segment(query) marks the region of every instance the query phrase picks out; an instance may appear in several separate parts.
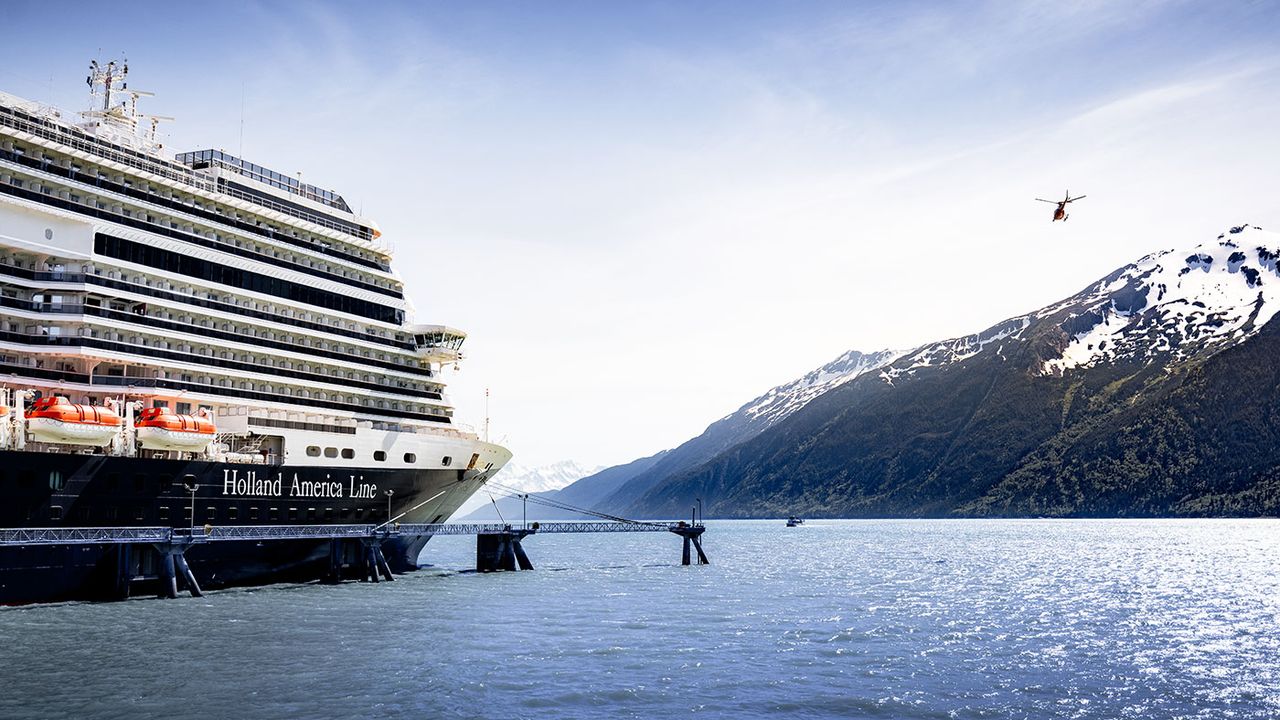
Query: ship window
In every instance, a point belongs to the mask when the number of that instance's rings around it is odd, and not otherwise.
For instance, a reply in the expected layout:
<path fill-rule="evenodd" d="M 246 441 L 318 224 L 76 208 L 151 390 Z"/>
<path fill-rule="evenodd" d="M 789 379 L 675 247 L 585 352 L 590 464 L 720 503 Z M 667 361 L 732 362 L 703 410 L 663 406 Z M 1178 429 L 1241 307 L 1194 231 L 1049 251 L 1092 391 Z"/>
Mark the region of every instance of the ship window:
<path fill-rule="evenodd" d="M 320 454 L 320 448 L 317 446 L 308 446 L 306 452 L 307 456 L 312 457 L 318 457 Z"/>
<path fill-rule="evenodd" d="M 326 508 L 325 510 L 324 517 L 326 521 L 332 521 L 334 517 L 334 512 L 333 508 Z"/>
<path fill-rule="evenodd" d="M 288 519 L 291 521 L 296 521 L 298 518 L 298 509 L 294 507 L 288 508 Z"/>
<path fill-rule="evenodd" d="M 228 520 L 234 521 L 238 519 L 238 507 L 233 506 L 233 507 L 228 508 L 227 515 Z"/>
<path fill-rule="evenodd" d="M 334 447 L 326 447 L 324 450 L 324 456 L 327 458 L 334 458 L 338 457 L 338 449 Z"/>
<path fill-rule="evenodd" d="M 163 521 L 168 521 L 170 516 L 170 508 L 167 506 L 159 506 L 157 514 L 158 520 Z"/>
<path fill-rule="evenodd" d="M 381 450 L 376 450 L 373 455 L 375 461 L 382 462 L 386 460 L 387 456 L 386 452 Z"/>
<path fill-rule="evenodd" d="M 55 491 L 61 491 L 65 486 L 65 481 L 61 472 L 57 470 L 54 470 L 49 472 L 49 487 Z"/>
<path fill-rule="evenodd" d="M 307 518 L 309 521 L 313 521 L 317 519 L 317 509 L 313 507 L 307 509 Z"/>
<path fill-rule="evenodd" d="M 354 459 L 355 453 L 353 449 L 349 448 L 344 448 L 341 452 L 341 457 L 344 459 Z"/>
<path fill-rule="evenodd" d="M 207 507 L 205 521 L 207 522 L 211 522 L 216 519 L 216 507 Z"/>
<path fill-rule="evenodd" d="M 351 513 L 351 509 L 345 507 L 340 509 L 339 515 L 340 519 L 345 520 L 350 519 Z"/>
<path fill-rule="evenodd" d="M 249 507 L 249 519 L 252 521 L 257 521 L 259 518 L 259 509 L 256 507 Z"/>
<path fill-rule="evenodd" d="M 141 521 L 145 520 L 145 508 L 141 506 L 135 508 L 135 521 Z"/>
<path fill-rule="evenodd" d="M 441 461 L 442 466 L 447 467 L 451 464 L 452 460 L 451 456 L 444 456 Z"/>
<path fill-rule="evenodd" d="M 277 521 L 280 516 L 279 509 L 275 507 L 269 508 L 269 520 L 273 521 Z"/>
<path fill-rule="evenodd" d="M 416 462 L 416 454 L 412 453 L 405 453 L 403 457 L 405 463 L 411 464 Z"/>
<path fill-rule="evenodd" d="M 51 506 L 49 512 L 50 520 L 61 520 L 63 517 L 63 508 L 60 506 Z"/>

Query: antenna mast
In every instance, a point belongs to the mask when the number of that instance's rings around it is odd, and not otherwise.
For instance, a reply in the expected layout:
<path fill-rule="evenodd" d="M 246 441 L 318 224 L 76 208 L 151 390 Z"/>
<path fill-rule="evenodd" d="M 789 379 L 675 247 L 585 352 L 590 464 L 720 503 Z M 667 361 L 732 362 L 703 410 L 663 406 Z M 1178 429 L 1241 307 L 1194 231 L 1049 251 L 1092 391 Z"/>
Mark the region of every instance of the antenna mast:
<path fill-rule="evenodd" d="M 91 132 L 108 134 L 111 140 L 157 153 L 161 148 L 157 134 L 157 125 L 163 121 L 173 121 L 171 117 L 143 114 L 138 111 L 137 102 L 139 98 L 153 96 L 150 92 L 129 89 L 127 79 L 129 70 L 127 60 L 123 58 L 119 61 L 111 60 L 104 64 L 95 60 L 91 61 L 86 81 L 91 93 L 91 109 L 81 114 L 90 123 L 83 127 Z M 146 121 L 149 126 L 139 133 L 140 121 Z"/>
<path fill-rule="evenodd" d="M 128 88 L 126 80 L 128 72 L 127 60 L 122 60 L 119 65 L 113 60 L 104 65 L 100 65 L 96 59 L 91 61 L 89 69 L 91 74 L 85 79 L 91 90 L 91 95 L 95 98 L 101 93 L 102 99 L 100 111 L 105 113 L 111 109 L 111 97 L 113 92 L 122 92 Z"/>

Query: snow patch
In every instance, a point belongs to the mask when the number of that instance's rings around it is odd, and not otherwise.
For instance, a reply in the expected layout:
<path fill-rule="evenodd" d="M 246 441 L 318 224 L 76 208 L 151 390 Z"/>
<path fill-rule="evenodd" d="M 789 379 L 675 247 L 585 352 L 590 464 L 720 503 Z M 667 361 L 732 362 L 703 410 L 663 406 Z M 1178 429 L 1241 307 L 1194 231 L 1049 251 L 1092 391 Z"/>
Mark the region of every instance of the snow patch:
<path fill-rule="evenodd" d="M 1180 359 L 1245 339 L 1262 328 L 1280 309 L 1280 280 L 1269 281 L 1265 276 L 1280 277 L 1276 264 L 1280 239 L 1251 226 L 1232 227 L 1232 238 L 1204 244 L 1189 251 L 1167 251 L 1149 256 L 1123 269 L 1112 282 L 1092 287 L 1080 295 L 1036 314 L 1043 318 L 1068 307 L 1079 309 L 1061 323 L 1070 338 L 1060 357 L 1046 361 L 1042 370 L 1048 373 L 1122 359 L 1151 359 L 1155 353 L 1169 353 Z"/>
<path fill-rule="evenodd" d="M 871 353 L 852 351 L 790 383 L 775 387 L 740 410 L 753 423 L 765 423 L 766 427 L 777 422 L 799 410 L 815 398 L 866 373 L 885 366 L 903 355 L 902 351 L 882 350 Z"/>

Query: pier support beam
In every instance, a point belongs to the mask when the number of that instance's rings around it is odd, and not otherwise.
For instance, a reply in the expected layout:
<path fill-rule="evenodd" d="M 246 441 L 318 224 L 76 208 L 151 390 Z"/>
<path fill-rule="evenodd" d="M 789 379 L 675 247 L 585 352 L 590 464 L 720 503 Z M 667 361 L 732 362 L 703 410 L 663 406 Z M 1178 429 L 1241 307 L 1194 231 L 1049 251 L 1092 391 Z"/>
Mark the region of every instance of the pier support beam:
<path fill-rule="evenodd" d="M 111 598 L 117 600 L 125 600 L 129 598 L 133 576 L 133 545 L 125 543 L 116 546 L 116 569 L 114 586 Z"/>
<path fill-rule="evenodd" d="M 696 551 L 699 564 L 710 564 L 701 546 L 700 537 L 705 531 L 705 526 L 678 526 L 670 528 L 670 532 L 680 536 L 683 540 L 682 565 L 691 565 L 691 544 Z"/>
<path fill-rule="evenodd" d="M 529 570 L 534 567 L 520 544 L 523 539 L 536 531 L 529 529 L 512 529 L 508 527 L 502 531 L 495 533 L 485 533 L 477 534 L 476 571 L 481 572 Z"/>
<path fill-rule="evenodd" d="M 345 548 L 342 538 L 330 538 L 329 557 L 329 562 L 327 570 L 321 581 L 327 584 L 336 584 L 341 582 L 343 578 L 342 570 L 345 558 Z"/>
<path fill-rule="evenodd" d="M 394 576 L 381 549 L 382 539 L 375 537 L 363 538 L 364 573 L 361 582 L 371 581 L 375 583 L 380 582 L 380 576 L 389 582 L 394 581 Z"/>
<path fill-rule="evenodd" d="M 203 594 L 193 573 L 187 562 L 183 553 L 174 553 L 173 558 L 177 566 L 177 569 L 183 578 L 192 597 L 202 597 Z"/>
<path fill-rule="evenodd" d="M 172 599 L 178 597 L 178 581 L 180 576 L 192 597 L 202 597 L 202 592 L 194 575 L 185 558 L 184 553 L 190 546 L 191 542 L 170 542 L 154 544 L 155 548 L 160 555 L 160 589 L 158 597 Z"/>

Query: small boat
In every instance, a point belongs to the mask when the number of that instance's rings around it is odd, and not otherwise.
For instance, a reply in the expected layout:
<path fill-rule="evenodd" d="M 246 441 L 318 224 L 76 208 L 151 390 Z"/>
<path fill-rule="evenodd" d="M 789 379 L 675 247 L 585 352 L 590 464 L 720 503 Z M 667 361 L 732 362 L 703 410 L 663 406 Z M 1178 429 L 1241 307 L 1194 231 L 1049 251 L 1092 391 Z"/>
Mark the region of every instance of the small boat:
<path fill-rule="evenodd" d="M 119 432 L 123 421 L 113 409 L 103 406 L 71 403 L 65 396 L 50 396 L 36 400 L 27 416 L 26 425 L 36 441 L 45 443 L 82 445 L 100 447 L 107 445 Z"/>
<path fill-rule="evenodd" d="M 198 452 L 204 450 L 215 437 L 216 429 L 214 422 L 208 418 L 204 411 L 197 415 L 177 414 L 166 408 L 154 407 L 143 409 L 136 425 L 138 441 L 143 449 L 167 451 Z"/>
<path fill-rule="evenodd" d="M 788 518 L 786 523 L 787 527 L 796 527 L 800 525 L 804 524 L 804 520 L 796 516 L 792 516 Z"/>

